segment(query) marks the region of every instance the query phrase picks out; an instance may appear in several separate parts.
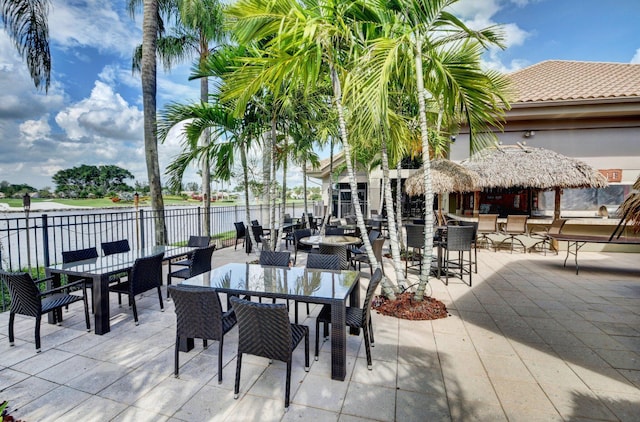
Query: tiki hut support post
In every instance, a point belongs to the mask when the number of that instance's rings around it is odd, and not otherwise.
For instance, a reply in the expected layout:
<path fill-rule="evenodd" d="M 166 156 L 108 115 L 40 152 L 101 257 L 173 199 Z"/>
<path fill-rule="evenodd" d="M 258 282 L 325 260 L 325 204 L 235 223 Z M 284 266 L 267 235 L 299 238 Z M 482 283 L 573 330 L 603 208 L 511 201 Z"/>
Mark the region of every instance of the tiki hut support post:
<path fill-rule="evenodd" d="M 474 191 L 473 195 L 474 195 L 473 214 L 474 217 L 478 217 L 479 213 L 480 192 L 481 191 Z"/>
<path fill-rule="evenodd" d="M 554 220 L 556 220 L 560 218 L 561 208 L 561 201 L 562 189 L 559 187 L 555 187 L 555 191 L 554 212 Z"/>

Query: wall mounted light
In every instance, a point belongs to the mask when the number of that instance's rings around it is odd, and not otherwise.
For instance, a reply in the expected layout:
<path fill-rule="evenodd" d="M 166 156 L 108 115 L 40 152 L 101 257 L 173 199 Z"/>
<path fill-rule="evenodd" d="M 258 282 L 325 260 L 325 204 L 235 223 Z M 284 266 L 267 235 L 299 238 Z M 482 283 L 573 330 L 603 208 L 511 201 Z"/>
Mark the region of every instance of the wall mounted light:
<path fill-rule="evenodd" d="M 451 143 L 454 143 L 456 141 L 456 137 L 455 135 L 451 135 L 450 138 Z"/>
<path fill-rule="evenodd" d="M 528 130 L 524 132 L 524 137 L 527 138 L 534 137 L 535 135 L 535 131 L 533 130 Z"/>

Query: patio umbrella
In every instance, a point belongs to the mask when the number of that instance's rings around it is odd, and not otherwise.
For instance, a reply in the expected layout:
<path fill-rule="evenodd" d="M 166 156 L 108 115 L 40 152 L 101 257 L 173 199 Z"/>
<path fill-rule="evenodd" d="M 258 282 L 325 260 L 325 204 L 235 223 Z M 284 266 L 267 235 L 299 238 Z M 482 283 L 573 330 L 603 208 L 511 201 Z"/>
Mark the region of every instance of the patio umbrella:
<path fill-rule="evenodd" d="M 445 159 L 437 159 L 430 162 L 433 192 L 438 194 L 438 215 L 439 223 L 442 224 L 442 198 L 443 194 L 451 192 L 471 192 L 479 189 L 477 181 L 478 177 L 476 173 L 452 161 Z M 408 178 L 405 183 L 405 191 L 410 196 L 418 196 L 424 194 L 424 169 L 421 169 Z"/>
<path fill-rule="evenodd" d="M 544 189 L 555 189 L 556 193 L 554 214 L 554 218 L 559 218 L 560 210 L 560 196 L 562 188 L 600 188 L 608 186 L 606 179 L 603 175 L 582 161 L 542 148 L 519 145 L 500 146 L 484 149 L 467 160 L 461 163 L 464 167 L 477 173 L 479 178 L 479 185 L 483 188 L 507 188 L 516 187 Z"/>
<path fill-rule="evenodd" d="M 622 220 L 625 225 L 630 223 L 633 228 L 634 232 L 640 232 L 640 175 L 633 186 L 634 191 L 624 200 L 619 209 L 618 213 L 623 216 Z"/>

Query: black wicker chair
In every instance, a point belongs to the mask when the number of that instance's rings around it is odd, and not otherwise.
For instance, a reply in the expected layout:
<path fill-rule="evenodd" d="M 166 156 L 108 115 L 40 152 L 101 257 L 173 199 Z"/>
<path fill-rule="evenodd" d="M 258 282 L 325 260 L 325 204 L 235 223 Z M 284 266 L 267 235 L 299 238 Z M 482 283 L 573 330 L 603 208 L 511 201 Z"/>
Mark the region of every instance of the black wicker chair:
<path fill-rule="evenodd" d="M 181 341 L 198 338 L 203 340 L 203 347 L 208 348 L 207 340 L 214 340 L 219 342 L 218 359 L 218 383 L 222 383 L 222 368 L 224 335 L 234 327 L 237 321 L 233 310 L 223 311 L 218 294 L 214 289 L 179 285 L 168 287 L 175 304 L 176 323 L 175 365 L 174 374 L 177 379 L 179 372 L 179 346 Z"/>
<path fill-rule="evenodd" d="M 450 274 L 459 275 L 460 279 L 464 281 L 464 275 L 469 275 L 469 286 L 472 286 L 472 254 L 471 250 L 474 239 L 474 227 L 470 226 L 457 226 L 449 225 L 447 228 L 447 240 L 440 243 L 445 252 L 444 259 L 445 285 L 448 285 L 448 279 Z M 465 260 L 464 253 L 469 252 L 469 258 Z M 450 252 L 457 252 L 457 256 L 451 257 Z"/>
<path fill-rule="evenodd" d="M 209 246 L 211 238 L 208 236 L 195 236 L 191 235 L 188 242 L 186 247 L 203 248 Z M 185 266 L 187 267 L 191 265 L 191 260 L 189 256 L 188 258 L 173 262 L 169 261 L 169 272 L 171 272 L 171 266 Z"/>
<path fill-rule="evenodd" d="M 270 240 L 270 238 L 268 234 L 267 235 L 268 230 L 263 229 L 263 227 L 259 225 L 252 225 L 251 228 L 253 232 L 254 238 L 256 242 L 257 243 L 262 245 L 261 248 L 264 249 L 264 244 Z"/>
<path fill-rule="evenodd" d="M 140 258 L 135 261 L 127 281 L 122 281 L 117 284 L 109 286 L 109 291 L 121 294 L 127 294 L 129 298 L 129 304 L 133 310 L 135 325 L 139 325 L 135 296 L 155 288 L 157 289 L 161 311 L 164 312 L 164 308 L 161 290 L 162 282 L 162 264 L 164 253 L 144 258 Z"/>
<path fill-rule="evenodd" d="M 345 235 L 345 229 L 340 227 L 327 227 L 325 230 L 325 235 Z"/>
<path fill-rule="evenodd" d="M 340 256 L 333 254 L 310 254 L 307 258 L 306 267 L 312 269 L 318 269 L 335 270 L 340 271 Z"/>
<path fill-rule="evenodd" d="M 311 229 L 298 229 L 300 230 L 295 230 L 293 234 L 294 238 L 294 262 L 294 267 L 297 261 L 297 255 L 298 251 L 311 252 L 314 246 L 310 245 L 306 245 L 299 242 L 303 238 L 311 236 Z"/>
<path fill-rule="evenodd" d="M 52 311 L 59 325 L 62 320 L 61 308 L 78 301 L 83 301 L 87 331 L 91 330 L 90 325 L 85 280 L 81 279 L 63 286 L 41 292 L 37 285 L 53 278 L 34 280 L 29 274 L 23 272 L 11 273 L 0 270 L 0 279 L 7 285 L 11 299 L 9 321 L 9 338 L 10 346 L 14 346 L 14 323 L 16 314 L 30 316 L 36 318 L 35 329 L 35 342 L 36 352 L 40 354 L 41 348 L 40 330 L 41 322 L 41 316 Z M 82 295 L 69 294 L 70 289 L 76 287 L 82 287 Z"/>
<path fill-rule="evenodd" d="M 310 229 L 312 233 L 314 233 L 319 230 L 318 225 L 312 213 L 308 213 L 310 214 L 307 214 L 307 220 L 309 227 L 309 231 Z"/>
<path fill-rule="evenodd" d="M 385 240 L 385 238 L 378 238 L 372 241 L 372 247 L 374 255 L 381 269 L 384 275 L 384 268 L 382 260 L 382 251 Z M 370 267 L 370 273 L 373 273 L 373 266 L 369 259 L 368 254 L 365 253 L 352 257 L 351 264 L 355 269 L 357 262 L 358 266 L 358 270 L 361 270 L 362 263 L 368 264 Z"/>
<path fill-rule="evenodd" d="M 104 255 L 107 256 L 114 254 L 126 252 L 130 251 L 130 247 L 129 243 L 127 239 L 122 239 L 124 240 L 120 240 L 109 242 L 102 242 L 101 247 Z"/>
<path fill-rule="evenodd" d="M 63 251 L 62 254 L 63 263 L 70 263 L 89 259 L 98 258 L 98 253 L 96 247 L 89 248 L 69 251 Z M 79 280 L 84 280 L 87 288 L 92 289 L 92 280 L 88 280 L 85 278 L 78 276 L 68 275 L 66 280 L 70 283 L 75 282 Z M 94 307 L 93 298 L 92 296 L 91 303 L 91 307 L 93 313 L 94 311 Z"/>
<path fill-rule="evenodd" d="M 259 264 L 262 265 L 269 266 L 288 267 L 290 262 L 290 252 L 265 251 L 261 251 L 259 259 Z"/>
<path fill-rule="evenodd" d="M 422 271 L 422 257 L 423 255 L 422 250 L 424 247 L 424 233 L 425 225 L 407 224 L 405 228 L 407 236 L 406 249 L 407 247 L 407 255 L 405 259 L 405 276 L 406 276 L 409 268 L 418 265 L 420 272 Z M 413 263 L 418 260 L 418 264 Z M 411 266 L 409 264 L 411 260 Z"/>
<path fill-rule="evenodd" d="M 378 269 L 373 274 L 368 286 L 363 306 L 362 308 L 351 306 L 346 308 L 346 326 L 354 328 L 361 328 L 363 331 L 368 370 L 372 370 L 372 361 L 370 347 L 374 347 L 374 340 L 373 329 L 370 315 L 370 311 L 374 293 L 382 279 L 382 272 Z M 315 357 L 318 361 L 319 349 L 319 328 L 321 322 L 324 326 L 324 336 L 328 338 L 328 326 L 331 322 L 331 305 L 324 305 L 316 319 Z"/>
<path fill-rule="evenodd" d="M 309 328 L 304 325 L 290 324 L 289 319 L 289 314 L 284 304 L 262 304 L 248 301 L 231 296 L 230 300 L 238 321 L 238 344 L 237 363 L 234 392 L 234 398 L 238 399 L 240 382 L 242 358 L 242 354 L 251 354 L 269 359 L 282 361 L 286 363 L 285 411 L 289 406 L 292 357 L 293 351 L 304 338 L 305 345 L 305 371 L 309 371 Z"/>
<path fill-rule="evenodd" d="M 104 256 L 107 256 L 119 253 L 122 253 L 130 251 L 130 246 L 128 240 L 124 239 L 110 242 L 102 242 L 101 246 Z M 112 275 L 108 278 L 110 283 L 120 283 L 124 277 L 128 277 L 129 274 L 126 272 Z M 121 295 L 119 293 L 118 298 L 119 305 L 121 305 Z"/>
<path fill-rule="evenodd" d="M 474 272 L 477 273 L 477 251 L 478 239 L 477 241 L 478 233 L 478 229 L 479 223 L 474 221 L 460 221 L 459 220 L 458 225 L 463 226 L 470 226 L 474 228 L 473 235 L 472 246 L 474 250 L 474 255 L 473 259 L 474 267 Z"/>
<path fill-rule="evenodd" d="M 366 251 L 364 246 L 351 246 L 347 248 L 349 259 L 350 261 L 356 257 L 360 255 L 366 255 Z M 377 230 L 371 230 L 368 234 L 369 241 L 373 246 L 373 242 L 380 237 L 381 232 Z"/>
<path fill-rule="evenodd" d="M 190 255 L 190 264 L 188 268 L 183 268 L 172 272 L 168 272 L 167 277 L 167 286 L 170 286 L 172 278 L 186 279 L 211 270 L 211 265 L 212 255 L 216 247 L 215 245 L 199 248 L 193 251 Z M 167 290 L 167 297 L 171 296 L 169 290 Z"/>
<path fill-rule="evenodd" d="M 246 228 L 243 222 L 234 222 L 235 229 L 236 233 L 235 244 L 234 249 L 237 249 L 237 245 L 239 240 L 243 240 L 243 248 L 246 240 Z"/>

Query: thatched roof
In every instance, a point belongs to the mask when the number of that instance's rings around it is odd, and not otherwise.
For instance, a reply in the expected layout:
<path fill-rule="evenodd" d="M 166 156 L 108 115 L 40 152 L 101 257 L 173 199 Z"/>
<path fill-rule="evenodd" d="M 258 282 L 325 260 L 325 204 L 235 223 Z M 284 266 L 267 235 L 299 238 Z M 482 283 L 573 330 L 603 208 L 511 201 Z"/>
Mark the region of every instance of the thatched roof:
<path fill-rule="evenodd" d="M 604 176 L 582 161 L 562 155 L 548 149 L 516 145 L 491 147 L 483 150 L 461 163 L 464 167 L 477 173 L 479 177 L 479 185 L 484 188 L 505 188 L 516 187 L 545 189 L 558 188 L 583 188 L 588 187 L 597 188 L 606 187 L 608 184 Z"/>
<path fill-rule="evenodd" d="M 478 175 L 453 161 L 443 159 L 437 159 L 430 162 L 431 175 L 432 179 L 432 188 L 434 193 L 463 192 L 468 192 L 478 190 L 477 181 Z M 408 178 L 405 184 L 405 190 L 409 196 L 424 195 L 424 170 L 422 169 Z"/>
<path fill-rule="evenodd" d="M 634 191 L 626 198 L 619 208 L 618 213 L 624 217 L 624 224 L 633 226 L 634 232 L 640 232 L 640 178 L 639 176 L 633 186 Z"/>

